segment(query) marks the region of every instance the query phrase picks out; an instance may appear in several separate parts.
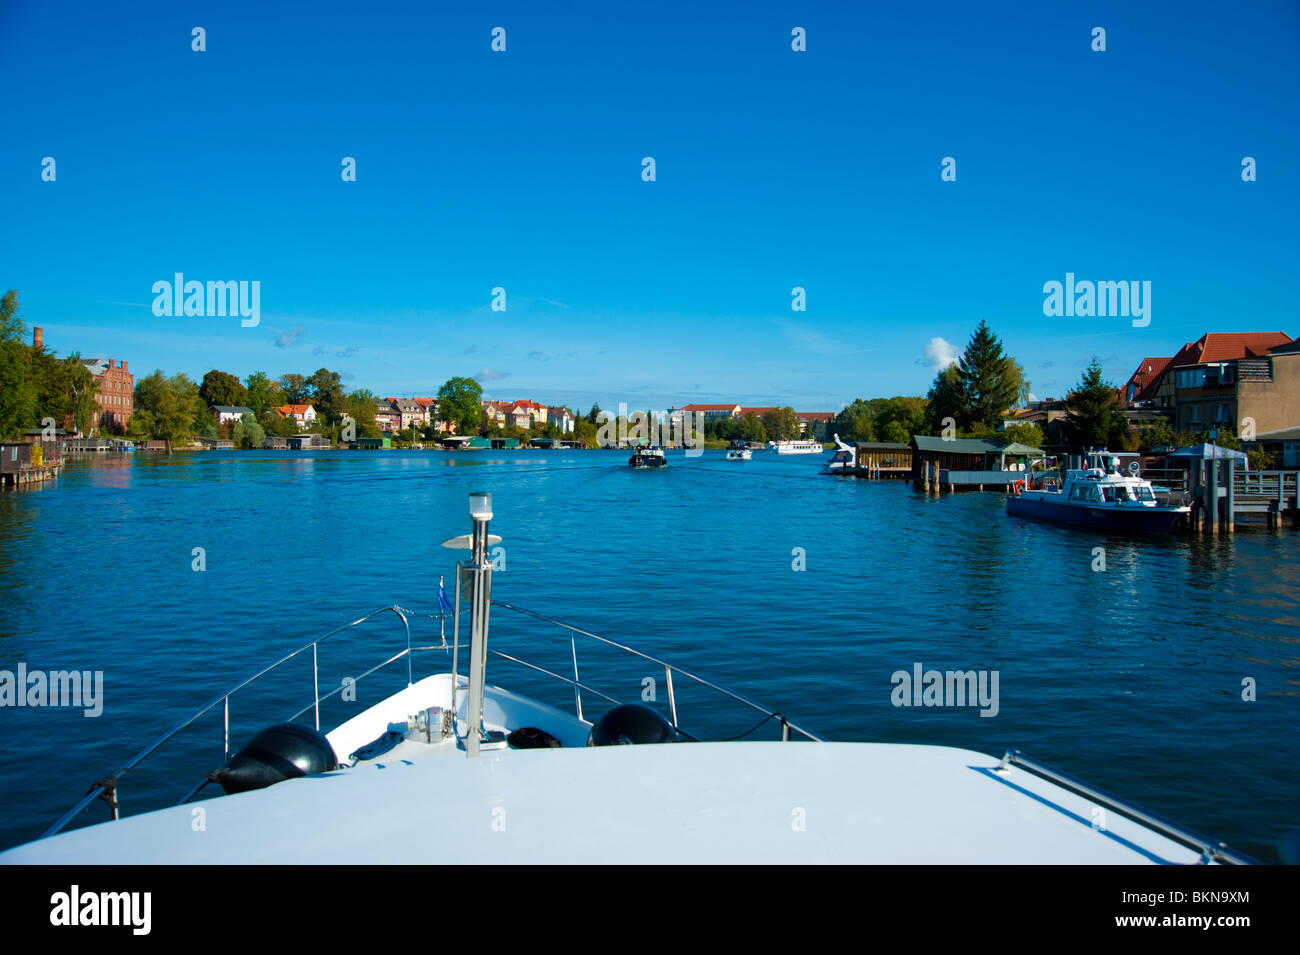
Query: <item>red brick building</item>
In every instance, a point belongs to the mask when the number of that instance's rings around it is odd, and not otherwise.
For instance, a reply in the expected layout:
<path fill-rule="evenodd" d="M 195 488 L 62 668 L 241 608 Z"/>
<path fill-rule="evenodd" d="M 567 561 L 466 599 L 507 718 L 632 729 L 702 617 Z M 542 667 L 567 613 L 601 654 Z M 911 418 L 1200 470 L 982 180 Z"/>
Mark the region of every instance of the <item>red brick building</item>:
<path fill-rule="evenodd" d="M 134 379 L 125 360 L 119 361 L 110 358 L 85 361 L 86 365 L 96 379 L 98 386 L 96 398 L 98 409 L 92 416 L 91 428 L 113 427 L 125 429 L 133 412 L 133 399 Z"/>

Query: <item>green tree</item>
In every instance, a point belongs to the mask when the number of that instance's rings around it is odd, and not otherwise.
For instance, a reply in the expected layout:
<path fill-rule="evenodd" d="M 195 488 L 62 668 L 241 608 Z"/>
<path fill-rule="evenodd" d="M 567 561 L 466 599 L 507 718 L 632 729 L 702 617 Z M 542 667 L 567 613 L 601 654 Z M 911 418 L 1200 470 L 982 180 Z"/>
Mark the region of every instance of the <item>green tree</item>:
<path fill-rule="evenodd" d="M 772 410 L 763 415 L 762 423 L 769 440 L 794 440 L 800 436 L 800 422 L 794 409 L 790 407 L 780 407 Z"/>
<path fill-rule="evenodd" d="M 266 437 L 266 433 L 253 414 L 242 414 L 239 422 L 235 424 L 232 434 L 232 439 L 238 448 L 260 449 L 263 445 Z"/>
<path fill-rule="evenodd" d="M 272 381 L 264 372 L 254 372 L 248 376 L 245 382 L 245 399 L 242 403 L 249 407 L 260 420 L 271 408 L 285 404 L 284 397 L 276 382 Z"/>
<path fill-rule="evenodd" d="M 986 429 L 996 427 L 1005 417 L 1007 410 L 1018 402 L 1022 388 L 1028 387 L 1016 362 L 1004 353 L 1001 342 L 984 321 L 980 321 L 957 365 L 963 403 L 962 414 L 957 417 L 958 427 L 966 429 Z"/>
<path fill-rule="evenodd" d="M 848 442 L 873 440 L 875 420 L 870 404 L 862 399 L 856 399 L 840 412 L 834 420 L 831 429 L 832 434 L 838 434 L 841 440 Z"/>
<path fill-rule="evenodd" d="M 305 403 L 308 395 L 307 379 L 298 374 L 282 374 L 277 384 L 286 404 L 298 404 Z"/>
<path fill-rule="evenodd" d="M 953 427 L 962 427 L 963 420 L 966 416 L 965 399 L 958 366 L 954 364 L 942 369 L 937 375 L 927 396 L 925 427 L 932 434 L 938 435 L 944 431 L 946 419 L 952 419 Z"/>
<path fill-rule="evenodd" d="M 1042 429 L 1035 423 L 1024 422 L 1007 426 L 999 435 L 1005 444 L 1018 443 L 1037 448 L 1041 448 L 1045 439 Z"/>
<path fill-rule="evenodd" d="M 437 397 L 438 404 L 444 419 L 457 421 L 459 434 L 474 434 L 478 432 L 483 422 L 482 389 L 478 382 L 472 378 L 464 377 L 452 377 L 440 387 Z"/>
<path fill-rule="evenodd" d="M 0 300 L 0 437 L 13 437 L 36 423 L 37 393 L 31 370 L 31 350 L 24 343 L 26 328 L 19 314 L 18 292 L 10 290 Z"/>
<path fill-rule="evenodd" d="M 321 367 L 306 380 L 306 393 L 308 401 L 313 405 L 318 415 L 322 415 L 331 423 L 338 421 L 346 409 L 346 399 L 342 386 L 340 374 Z"/>
<path fill-rule="evenodd" d="M 248 401 L 248 391 L 235 375 L 214 369 L 204 375 L 199 390 L 201 396 L 206 406 L 222 405 L 229 406 L 246 406 Z"/>
<path fill-rule="evenodd" d="M 1075 450 L 1082 451 L 1097 447 L 1106 448 L 1112 445 L 1118 447 L 1126 429 L 1125 419 L 1119 408 L 1119 400 L 1114 385 L 1104 379 L 1099 360 L 1094 356 L 1076 388 L 1068 394 L 1064 402 L 1067 414 L 1063 424 L 1068 441 Z"/>

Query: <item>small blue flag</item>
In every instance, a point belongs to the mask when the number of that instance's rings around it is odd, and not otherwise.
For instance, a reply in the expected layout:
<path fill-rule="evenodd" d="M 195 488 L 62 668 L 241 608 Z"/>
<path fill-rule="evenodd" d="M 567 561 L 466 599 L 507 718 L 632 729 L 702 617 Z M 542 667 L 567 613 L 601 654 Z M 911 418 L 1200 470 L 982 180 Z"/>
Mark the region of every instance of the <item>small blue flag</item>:
<path fill-rule="evenodd" d="M 438 592 L 438 601 L 440 609 L 444 613 L 448 613 L 452 611 L 452 606 L 450 601 L 447 596 L 443 582 L 440 577 Z"/>

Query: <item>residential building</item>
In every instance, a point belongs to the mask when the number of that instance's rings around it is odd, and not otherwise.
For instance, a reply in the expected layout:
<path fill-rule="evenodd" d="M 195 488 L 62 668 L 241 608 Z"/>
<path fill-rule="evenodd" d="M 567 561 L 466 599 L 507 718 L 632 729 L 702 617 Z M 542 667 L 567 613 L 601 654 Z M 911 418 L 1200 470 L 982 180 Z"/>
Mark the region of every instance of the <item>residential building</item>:
<path fill-rule="evenodd" d="M 315 422 L 317 416 L 312 405 L 308 404 L 287 404 L 282 406 L 275 407 L 271 409 L 283 419 L 292 418 L 299 428 L 305 428 Z"/>
<path fill-rule="evenodd" d="M 1172 392 L 1168 390 L 1159 395 L 1159 388 L 1166 370 L 1173 359 L 1169 357 L 1148 357 L 1143 359 L 1121 390 L 1121 402 L 1124 408 L 1172 409 Z"/>
<path fill-rule="evenodd" d="M 375 422 L 380 431 L 389 433 L 401 430 L 401 414 L 388 400 L 376 399 L 376 405 Z"/>
<path fill-rule="evenodd" d="M 551 407 L 547 409 L 548 420 L 556 423 L 559 429 L 561 434 L 572 434 L 575 430 L 576 424 L 576 420 L 573 414 L 565 407 Z"/>
<path fill-rule="evenodd" d="M 689 404 L 678 410 L 690 414 L 698 412 L 703 413 L 706 423 L 727 418 L 740 418 L 742 411 L 741 406 L 737 404 Z"/>
<path fill-rule="evenodd" d="M 244 414 L 254 414 L 253 409 L 243 406 L 235 406 L 213 405 L 208 409 L 216 415 L 218 425 L 239 422 Z"/>
<path fill-rule="evenodd" d="M 388 402 L 399 414 L 399 425 L 401 430 L 413 427 L 422 427 L 428 424 L 427 408 L 423 407 L 416 401 L 412 399 L 396 398 L 388 398 Z"/>
<path fill-rule="evenodd" d="M 1212 440 L 1222 431 L 1235 434 L 1244 426 L 1252 426 L 1256 433 L 1270 432 L 1300 425 L 1300 346 L 1283 332 L 1265 333 L 1209 333 L 1183 347 L 1169 362 L 1163 378 L 1171 379 L 1176 430 L 1195 434 L 1205 431 Z"/>

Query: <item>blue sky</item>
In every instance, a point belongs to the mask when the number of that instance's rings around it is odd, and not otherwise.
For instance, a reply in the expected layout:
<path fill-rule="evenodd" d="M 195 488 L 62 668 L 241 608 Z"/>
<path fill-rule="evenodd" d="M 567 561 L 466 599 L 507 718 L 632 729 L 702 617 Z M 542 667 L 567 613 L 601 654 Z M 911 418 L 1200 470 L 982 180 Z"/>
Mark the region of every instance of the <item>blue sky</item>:
<path fill-rule="evenodd" d="M 1064 394 L 1094 353 L 1117 383 L 1146 355 L 1168 355 L 1206 331 L 1300 331 L 1300 3 L 1134 3 L 724 4 L 137 3 L 126 6 L 0 1 L 0 103 L 5 142 L 0 154 L 0 287 L 20 289 L 27 324 L 44 326 L 47 348 L 128 359 L 132 371 L 310 373 L 322 365 L 379 394 L 431 394 L 450 375 L 478 375 L 491 396 L 612 407 L 724 400 L 832 411 L 853 398 L 926 392 L 937 338 L 960 348 L 983 317 L 1003 339 L 1040 396 Z M 1042 285 L 1070 272 L 1080 279 L 1151 281 L 1151 324 L 1142 329 L 1121 317 L 1044 317 Z M 236 317 L 154 316 L 152 284 L 179 271 L 188 279 L 260 281 L 261 324 L 245 329 Z M 342 157 L 357 159 L 357 182 L 341 181 Z M 807 311 L 790 310 L 792 287 L 807 289 Z M 807 29 L 807 52 L 790 50 L 794 26 Z M 957 181 L 941 182 L 941 159 L 956 158 Z M 489 49 L 494 26 L 506 28 L 506 53 Z M 1244 156 L 1257 159 L 1257 182 L 1241 181 Z M 655 157 L 657 181 L 641 181 L 643 156 Z M 191 51 L 192 27 L 206 29 L 206 52 Z M 496 286 L 506 288 L 506 312 L 488 307 Z M 1106 52 L 1090 49 L 1095 26 L 1106 29 Z M 40 179 L 45 156 L 56 160 L 56 181 Z"/>

